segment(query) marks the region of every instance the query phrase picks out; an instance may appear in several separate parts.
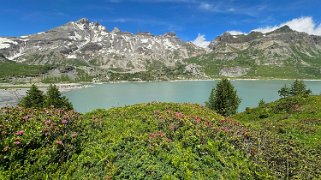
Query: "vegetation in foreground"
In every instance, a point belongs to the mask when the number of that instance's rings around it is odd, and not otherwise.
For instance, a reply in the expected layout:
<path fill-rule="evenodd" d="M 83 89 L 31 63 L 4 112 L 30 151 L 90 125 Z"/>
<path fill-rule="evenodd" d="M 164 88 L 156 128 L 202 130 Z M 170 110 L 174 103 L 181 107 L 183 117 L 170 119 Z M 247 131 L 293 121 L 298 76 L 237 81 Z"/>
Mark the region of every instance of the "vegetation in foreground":
<path fill-rule="evenodd" d="M 17 107 L 18 108 L 0 108 L 0 179 L 44 179 L 48 178 L 59 179 L 165 179 L 321 179 L 321 144 L 319 140 L 321 136 L 321 96 L 310 96 L 302 81 L 295 81 L 289 90 L 280 92 L 290 92 L 288 96 L 267 105 L 262 99 L 258 107 L 253 109 L 248 108 L 245 112 L 237 114 L 232 117 L 224 117 L 215 113 L 211 110 L 198 105 L 188 104 L 160 103 L 141 104 L 120 108 L 115 108 L 108 110 L 98 110 L 82 115 L 75 112 L 62 109 L 51 109 L 38 107 L 34 109 Z"/>
<path fill-rule="evenodd" d="M 33 179 L 56 178 L 70 178 L 74 179 L 85 178 L 93 179 L 97 178 L 128 179 L 141 179 L 145 178 L 158 179 L 199 179 L 203 178 L 230 179 L 262 179 L 269 176 L 266 170 L 249 159 L 245 153 L 234 145 L 237 141 L 245 141 L 249 132 L 234 120 L 227 120 L 205 108 L 196 105 L 182 104 L 155 103 L 136 105 L 123 108 L 116 108 L 108 110 L 98 110 L 84 115 L 80 115 L 72 111 L 43 109 L 45 110 L 14 108 L 3 108 L 0 113 L 1 131 L 1 162 L 0 177 L 18 179 L 29 178 Z"/>

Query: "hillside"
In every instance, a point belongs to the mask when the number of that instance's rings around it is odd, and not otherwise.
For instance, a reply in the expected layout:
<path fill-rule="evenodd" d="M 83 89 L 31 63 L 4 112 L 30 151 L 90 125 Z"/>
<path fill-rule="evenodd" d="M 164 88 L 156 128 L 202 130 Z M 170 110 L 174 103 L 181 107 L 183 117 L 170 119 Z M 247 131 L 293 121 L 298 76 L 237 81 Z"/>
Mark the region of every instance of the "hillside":
<path fill-rule="evenodd" d="M 107 111 L 103 110 L 97 110 L 82 116 L 72 111 L 52 110 L 36 110 L 16 108 L 12 109 L 4 108 L 0 110 L 1 133 L 0 178 L 11 179 L 23 178 L 42 179 L 46 177 L 74 179 L 84 178 L 95 179 L 142 179 L 146 178 L 157 179 L 199 179 L 203 178 L 246 179 L 262 179 L 269 176 L 264 169 L 250 160 L 246 154 L 236 148 L 233 144 L 238 139 L 242 139 L 247 130 L 234 121 L 225 122 L 224 118 L 198 105 L 183 104 L 153 103 L 111 109 Z M 227 125 L 231 123 L 237 126 L 231 127 Z M 237 136 L 232 136 L 235 132 Z"/>
<path fill-rule="evenodd" d="M 215 78 L 224 76 L 227 77 L 250 78 L 289 78 L 293 79 L 297 78 L 306 79 L 320 79 L 321 77 L 320 67 L 321 57 L 321 37 L 295 31 L 286 26 L 285 26 L 268 33 L 252 32 L 248 34 L 233 35 L 229 33 L 225 33 L 213 40 L 209 46 L 213 50 L 209 53 L 187 59 L 185 63 L 192 63 L 202 66 L 201 70 L 210 77 Z"/>
<path fill-rule="evenodd" d="M 268 165 L 269 169 L 273 169 L 277 172 L 289 172 L 287 177 L 294 178 L 313 179 L 312 177 L 317 179 L 321 177 L 321 141 L 320 143 L 321 135 L 321 96 L 311 96 L 307 97 L 291 97 L 267 104 L 261 106 L 253 109 L 248 109 L 244 112 L 236 115 L 233 117 L 253 130 L 259 132 L 260 143 L 261 148 L 259 149 L 264 162 Z"/>
<path fill-rule="evenodd" d="M 84 178 L 95 179 L 142 179 L 146 178 L 157 179 L 290 179 L 317 179 L 321 177 L 320 141 L 321 131 L 319 120 L 321 111 L 321 96 L 298 99 L 294 98 L 285 99 L 233 116 L 241 122 L 229 118 L 225 118 L 201 106 L 190 104 L 158 103 L 141 104 L 107 110 L 97 110 L 83 115 L 70 111 L 55 109 L 38 110 L 17 108 L 1 108 L 0 115 L 1 138 L 0 145 L 0 178 L 7 179 L 14 178 L 43 179 L 47 177 L 74 179 Z"/>

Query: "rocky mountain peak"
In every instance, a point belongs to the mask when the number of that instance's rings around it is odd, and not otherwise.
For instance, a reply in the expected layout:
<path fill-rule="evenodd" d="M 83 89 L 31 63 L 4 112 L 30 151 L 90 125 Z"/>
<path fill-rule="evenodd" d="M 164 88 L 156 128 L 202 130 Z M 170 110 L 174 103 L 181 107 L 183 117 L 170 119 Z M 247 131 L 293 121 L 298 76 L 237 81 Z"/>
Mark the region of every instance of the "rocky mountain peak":
<path fill-rule="evenodd" d="M 296 32 L 289 27 L 290 26 L 285 25 L 269 33 L 283 33 Z"/>
<path fill-rule="evenodd" d="M 86 18 L 82 18 L 77 21 L 76 22 L 76 23 L 81 24 L 87 24 L 88 25 L 89 24 L 89 20 Z"/>
<path fill-rule="evenodd" d="M 115 33 L 116 34 L 121 32 L 119 28 L 115 27 L 114 28 L 111 32 L 111 33 Z"/>

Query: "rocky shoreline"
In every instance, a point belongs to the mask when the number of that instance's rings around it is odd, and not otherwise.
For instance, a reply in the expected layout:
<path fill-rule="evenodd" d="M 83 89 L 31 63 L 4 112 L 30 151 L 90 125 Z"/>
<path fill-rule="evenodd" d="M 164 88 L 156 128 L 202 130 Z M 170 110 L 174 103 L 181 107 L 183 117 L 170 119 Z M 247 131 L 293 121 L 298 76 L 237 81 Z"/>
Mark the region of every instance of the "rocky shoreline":
<path fill-rule="evenodd" d="M 20 100 L 20 99 L 24 97 L 31 84 L 24 84 L 20 85 L 5 83 L 1 84 L 0 85 L 0 107 L 9 106 L 13 106 L 17 105 Z M 86 84 L 74 83 L 71 83 L 67 84 L 57 84 L 55 85 L 59 88 L 60 92 L 67 92 L 73 90 L 83 88 L 90 87 L 93 85 Z M 46 92 L 49 85 L 50 84 L 34 84 L 38 86 L 41 91 Z"/>

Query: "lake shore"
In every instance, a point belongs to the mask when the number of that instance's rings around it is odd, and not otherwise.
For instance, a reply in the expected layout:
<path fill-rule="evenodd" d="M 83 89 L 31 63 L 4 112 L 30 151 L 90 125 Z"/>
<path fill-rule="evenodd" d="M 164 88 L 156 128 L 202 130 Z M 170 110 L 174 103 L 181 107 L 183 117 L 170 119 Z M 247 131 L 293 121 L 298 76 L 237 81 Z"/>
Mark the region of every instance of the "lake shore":
<path fill-rule="evenodd" d="M 13 106 L 17 105 L 20 100 L 24 97 L 32 84 L 18 84 L 4 83 L 0 83 L 0 107 L 9 106 Z M 73 83 L 59 83 L 55 85 L 58 87 L 60 92 L 66 92 L 74 90 L 88 87 L 92 87 L 92 85 L 91 84 Z M 37 83 L 34 85 L 38 86 L 41 91 L 46 92 L 50 84 Z"/>
<path fill-rule="evenodd" d="M 4 83 L 0 83 L 0 107 L 9 106 L 13 106 L 17 105 L 20 100 L 26 93 L 32 84 L 28 83 L 29 84 L 20 84 Z M 182 79 L 178 80 L 158 81 L 115 81 L 111 82 L 81 83 L 57 83 L 56 85 L 62 93 L 74 90 L 79 89 L 90 87 L 92 87 L 95 85 L 106 84 L 129 83 L 142 83 L 165 82 L 195 82 L 200 81 L 198 82 L 215 81 L 220 80 L 219 78 L 217 79 Z M 234 81 L 257 81 L 261 80 L 272 81 L 290 81 L 294 79 L 251 79 L 229 78 L 229 80 Z M 39 87 L 39 89 L 45 92 L 50 84 L 40 83 L 35 83 L 35 85 Z M 316 81 L 314 82 L 320 81 L 321 83 L 321 80 L 315 79 L 304 79 L 304 81 Z"/>

